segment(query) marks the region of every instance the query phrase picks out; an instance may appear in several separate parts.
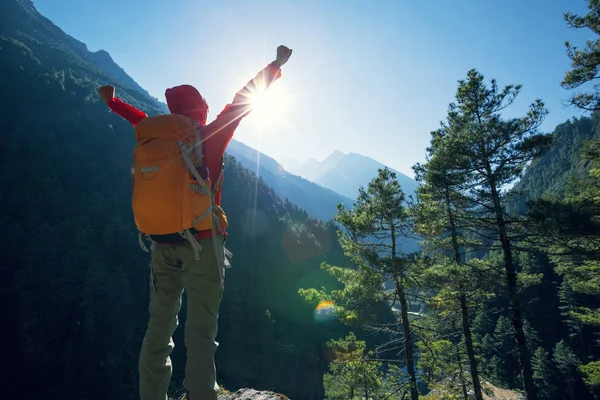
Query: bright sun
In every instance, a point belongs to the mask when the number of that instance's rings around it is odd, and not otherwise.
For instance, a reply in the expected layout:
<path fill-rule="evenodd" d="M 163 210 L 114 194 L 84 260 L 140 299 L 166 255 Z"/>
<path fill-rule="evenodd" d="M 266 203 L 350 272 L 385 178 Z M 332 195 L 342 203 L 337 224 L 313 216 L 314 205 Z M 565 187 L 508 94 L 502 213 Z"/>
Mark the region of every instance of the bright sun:
<path fill-rule="evenodd" d="M 252 111 L 250 115 L 254 119 L 261 124 L 270 124 L 277 120 L 281 120 L 285 118 L 285 114 L 289 103 L 289 98 L 280 84 L 274 83 L 267 89 L 259 88 L 251 95 L 250 100 L 252 107 Z"/>

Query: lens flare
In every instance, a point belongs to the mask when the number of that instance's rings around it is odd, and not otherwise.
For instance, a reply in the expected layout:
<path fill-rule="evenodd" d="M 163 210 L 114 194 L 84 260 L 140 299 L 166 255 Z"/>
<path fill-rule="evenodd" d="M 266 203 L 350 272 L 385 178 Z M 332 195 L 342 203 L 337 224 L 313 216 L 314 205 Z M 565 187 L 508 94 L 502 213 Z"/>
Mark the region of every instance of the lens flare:
<path fill-rule="evenodd" d="M 332 320 L 335 316 L 335 306 L 334 301 L 328 300 L 326 301 L 321 301 L 317 306 L 315 310 L 315 320 L 318 322 L 326 322 Z"/>

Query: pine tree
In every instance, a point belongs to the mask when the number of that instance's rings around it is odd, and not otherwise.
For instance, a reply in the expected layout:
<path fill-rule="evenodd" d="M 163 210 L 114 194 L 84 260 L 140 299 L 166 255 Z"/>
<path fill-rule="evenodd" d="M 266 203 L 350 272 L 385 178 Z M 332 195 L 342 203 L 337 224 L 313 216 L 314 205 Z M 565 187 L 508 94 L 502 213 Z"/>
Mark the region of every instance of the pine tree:
<path fill-rule="evenodd" d="M 587 385 L 595 389 L 600 388 L 600 361 L 593 361 L 579 368 L 581 372 L 582 372 L 584 376 L 584 380 Z"/>
<path fill-rule="evenodd" d="M 532 360 L 533 377 L 539 393 L 540 398 L 547 399 L 553 398 L 554 394 L 554 390 L 552 379 L 552 367 L 546 351 L 542 347 L 538 347 L 535 351 Z"/>
<path fill-rule="evenodd" d="M 558 371 L 561 383 L 562 383 L 563 395 L 571 399 L 576 399 L 575 394 L 574 385 L 577 379 L 578 367 L 580 365 L 580 361 L 564 340 L 562 340 L 556 344 L 553 353 L 553 361 Z"/>
<path fill-rule="evenodd" d="M 574 317 L 574 312 L 577 307 L 574 292 L 568 282 L 563 280 L 560 285 L 559 290 L 559 298 L 560 304 L 559 308 L 561 313 L 562 318 L 567 324 L 569 331 L 569 336 L 572 338 L 578 335 L 581 331 L 581 322 Z"/>
<path fill-rule="evenodd" d="M 499 379 L 498 383 L 506 385 L 510 388 L 518 387 L 515 381 L 515 376 L 518 371 L 518 361 L 515 352 L 516 352 L 513 328 L 509 319 L 504 316 L 500 316 L 497 321 L 493 337 L 494 354 L 498 359 L 502 360 L 501 369 L 496 366 L 496 375 Z"/>
<path fill-rule="evenodd" d="M 346 322 L 358 322 L 375 330 L 398 334 L 401 338 L 380 346 L 380 351 L 386 351 L 386 347 L 403 343 L 411 399 L 418 400 L 417 380 L 410 312 L 409 294 L 408 289 L 416 286 L 414 278 L 419 267 L 416 256 L 402 253 L 400 244 L 401 240 L 410 236 L 411 218 L 404 204 L 405 196 L 393 172 L 386 168 L 379 170 L 378 175 L 369 184 L 367 188 L 361 188 L 353 209 L 347 211 L 343 205 L 339 205 L 336 220 L 342 226 L 339 232 L 342 248 L 356 265 L 357 269 L 350 269 L 323 264 L 323 268 L 344 285 L 344 290 L 330 291 L 310 289 L 299 291 L 309 301 L 331 300 L 336 306 L 338 315 Z M 377 304 L 400 304 L 400 317 L 398 323 L 378 320 Z"/>
<path fill-rule="evenodd" d="M 466 263 L 464 252 L 468 246 L 475 248 L 482 247 L 480 243 L 468 238 L 465 234 L 470 228 L 465 212 L 469 205 L 469 199 L 462 194 L 467 180 L 464 173 L 453 173 L 449 166 L 453 161 L 443 158 L 447 153 L 437 151 L 436 146 L 443 134 L 440 130 L 432 133 L 432 142 L 428 150 L 426 164 L 417 164 L 413 167 L 417 180 L 421 184 L 417 191 L 417 204 L 411 208 L 415 218 L 416 232 L 426 239 L 425 250 L 438 259 L 424 280 L 439 290 L 436 303 L 438 310 L 447 301 L 454 301 L 459 304 L 462 328 L 469 364 L 474 393 L 477 400 L 483 399 L 469 318 L 470 318 L 470 308 L 482 301 L 488 294 L 485 289 L 493 277 L 488 268 L 475 260 Z"/>
<path fill-rule="evenodd" d="M 375 359 L 372 353 L 366 350 L 366 342 L 359 340 L 352 332 L 344 338 L 328 341 L 327 346 L 331 349 L 333 356 L 328 372 L 323 377 L 326 399 L 333 400 L 383 399 L 389 396 L 401 374 L 400 368 L 393 365 L 387 365 L 384 372 L 383 363 Z"/>
<path fill-rule="evenodd" d="M 506 280 L 506 287 L 512 314 L 512 319 L 527 400 L 536 399 L 536 390 L 533 380 L 530 356 L 524 333 L 521 301 L 518 290 L 517 267 L 514 257 L 514 222 L 519 220 L 508 215 L 506 211 L 504 187 L 520 177 L 527 163 L 541 155 L 549 146 L 550 138 L 538 132 L 538 128 L 548 112 L 541 100 L 535 100 L 525 118 L 502 119 L 501 112 L 513 102 L 520 90 L 520 85 L 515 86 L 509 85 L 500 91 L 494 79 L 489 88 L 484 82 L 484 77 L 475 70 L 470 70 L 466 80 L 460 80 L 455 103 L 450 104 L 447 123 L 442 124 L 436 146 L 453 174 L 465 176 L 465 188 L 461 193 L 470 200 L 469 217 L 477 235 L 483 236 L 493 248 L 499 242 L 503 258 L 503 264 Z"/>

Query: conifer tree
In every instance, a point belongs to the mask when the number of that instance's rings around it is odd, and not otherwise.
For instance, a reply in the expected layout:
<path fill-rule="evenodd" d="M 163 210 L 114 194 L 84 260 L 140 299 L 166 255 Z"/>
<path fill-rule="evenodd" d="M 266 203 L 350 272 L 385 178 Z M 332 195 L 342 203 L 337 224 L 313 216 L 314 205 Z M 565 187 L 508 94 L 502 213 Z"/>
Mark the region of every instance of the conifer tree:
<path fill-rule="evenodd" d="M 379 347 L 384 352 L 387 345 L 402 345 L 404 351 L 410 395 L 412 400 L 418 399 L 416 365 L 411 324 L 409 294 L 408 290 L 417 286 L 415 280 L 419 266 L 415 255 L 403 253 L 400 244 L 402 240 L 411 236 L 412 219 L 405 205 L 405 195 L 394 173 L 386 168 L 378 170 L 378 174 L 366 188 L 360 188 L 357 200 L 351 210 L 347 210 L 343 205 L 339 205 L 336 220 L 341 226 L 339 233 L 342 247 L 346 253 L 356 265 L 356 270 L 323 264 L 324 268 L 344 285 L 344 289 L 328 292 L 324 290 L 303 289 L 299 292 L 308 300 L 313 302 L 331 300 L 336 306 L 338 315 L 346 322 L 358 321 L 364 326 L 392 333 L 401 337 Z M 394 306 L 399 303 L 400 317 L 397 323 L 385 323 L 377 320 L 376 305 L 381 303 Z"/>
<path fill-rule="evenodd" d="M 467 180 L 465 174 L 455 173 L 448 167 L 453 161 L 444 158 L 445 153 L 436 151 L 436 146 L 445 133 L 441 130 L 432 132 L 431 145 L 428 149 L 427 162 L 423 164 L 417 164 L 413 167 L 417 180 L 421 184 L 417 191 L 417 203 L 411 208 L 415 218 L 415 231 L 425 238 L 425 248 L 428 253 L 438 256 L 438 260 L 428 271 L 428 275 L 425 281 L 439 289 L 435 303 L 437 309 L 446 308 L 445 301 L 453 301 L 459 304 L 462 330 L 469 362 L 471 377 L 476 400 L 482 400 L 483 397 L 470 325 L 470 308 L 475 303 L 480 303 L 487 293 L 483 288 L 491 276 L 484 266 L 476 260 L 465 262 L 465 250 L 469 247 L 480 247 L 480 243 L 468 238 L 465 234 L 469 228 L 465 212 L 469 207 L 469 198 L 463 194 Z"/>
<path fill-rule="evenodd" d="M 494 79 L 489 87 L 485 84 L 483 75 L 475 70 L 469 70 L 466 80 L 460 80 L 455 102 L 450 104 L 447 122 L 443 123 L 436 141 L 437 152 L 452 175 L 461 176 L 464 180 L 462 195 L 468 198 L 471 203 L 468 212 L 473 234 L 481 235 L 492 247 L 498 247 L 502 253 L 507 293 L 509 299 L 515 336 L 527 400 L 537 399 L 531 364 L 530 355 L 524 332 L 521 300 L 518 292 L 517 267 L 514 257 L 514 217 L 506 212 L 504 187 L 514 182 L 520 177 L 528 163 L 543 154 L 550 144 L 550 138 L 537 130 L 548 112 L 541 100 L 535 100 L 525 117 L 508 119 L 502 117 L 501 112 L 511 105 L 520 92 L 520 86 L 509 85 L 500 91 Z"/>
<path fill-rule="evenodd" d="M 533 375 L 535 383 L 537 387 L 540 398 L 547 399 L 551 399 L 554 395 L 554 391 L 552 379 L 552 366 L 547 352 L 542 347 L 538 347 L 535 351 L 532 360 Z"/>

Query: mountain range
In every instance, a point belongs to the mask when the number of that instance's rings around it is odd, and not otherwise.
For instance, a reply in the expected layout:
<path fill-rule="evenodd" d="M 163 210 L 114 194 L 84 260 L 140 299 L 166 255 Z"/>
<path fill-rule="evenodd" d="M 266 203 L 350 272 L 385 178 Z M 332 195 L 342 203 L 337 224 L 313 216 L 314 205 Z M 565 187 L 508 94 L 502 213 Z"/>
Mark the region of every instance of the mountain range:
<path fill-rule="evenodd" d="M 302 165 L 292 172 L 350 198 L 356 198 L 358 191 L 361 186 L 366 186 L 377 174 L 378 169 L 385 168 L 384 164 L 369 157 L 356 153 L 350 153 L 346 154 L 336 149 L 327 157 L 321 161 L 311 158 L 305 161 Z M 400 172 L 388 167 L 391 171 L 395 173 L 400 184 L 407 196 L 414 194 L 417 187 L 417 184 L 415 180 Z"/>
<path fill-rule="evenodd" d="M 281 197 L 288 200 L 306 211 L 311 215 L 324 221 L 328 221 L 337 214 L 337 204 L 342 204 L 351 209 L 356 192 L 353 197 L 347 197 L 329 188 L 317 184 L 287 171 L 274 159 L 232 138 L 226 152 L 230 154 L 242 165 L 255 173 Z"/>

